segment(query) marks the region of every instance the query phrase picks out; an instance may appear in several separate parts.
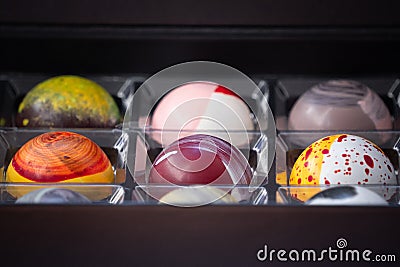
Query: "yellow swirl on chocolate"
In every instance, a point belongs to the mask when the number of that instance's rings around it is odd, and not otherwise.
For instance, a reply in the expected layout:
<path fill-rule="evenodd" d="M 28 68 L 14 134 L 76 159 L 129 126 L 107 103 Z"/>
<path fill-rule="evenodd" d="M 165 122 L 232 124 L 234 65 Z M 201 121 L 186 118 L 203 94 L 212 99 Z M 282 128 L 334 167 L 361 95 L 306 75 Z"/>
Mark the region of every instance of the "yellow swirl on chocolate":
<path fill-rule="evenodd" d="M 36 137 L 29 141 L 17 151 L 9 165 L 7 170 L 6 177 L 6 182 L 23 182 L 28 183 L 32 182 L 43 183 L 53 183 L 57 182 L 68 183 L 114 183 L 114 175 L 110 161 L 100 147 L 89 139 L 79 134 L 68 132 L 49 132 Z"/>
<path fill-rule="evenodd" d="M 295 163 L 289 179 L 289 184 L 294 185 L 320 185 L 320 176 L 321 168 L 323 161 L 323 156 L 330 148 L 332 144 L 336 139 L 340 138 L 341 135 L 331 135 L 333 136 L 328 136 L 313 143 L 303 151 Z"/>

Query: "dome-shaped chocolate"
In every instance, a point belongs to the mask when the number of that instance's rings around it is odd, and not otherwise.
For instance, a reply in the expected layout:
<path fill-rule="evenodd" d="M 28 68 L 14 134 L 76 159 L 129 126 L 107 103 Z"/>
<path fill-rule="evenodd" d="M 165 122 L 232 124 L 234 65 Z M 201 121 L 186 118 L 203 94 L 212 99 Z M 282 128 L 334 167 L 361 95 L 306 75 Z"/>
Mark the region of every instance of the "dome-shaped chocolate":
<path fill-rule="evenodd" d="M 98 84 L 88 79 L 76 76 L 57 76 L 49 79 L 37 85 L 25 96 L 18 109 L 17 120 L 18 127 L 57 127 L 61 128 L 65 127 L 78 128 L 113 128 L 120 120 L 120 115 L 118 107 L 111 95 L 102 87 Z"/>
<path fill-rule="evenodd" d="M 9 164 L 6 175 L 6 182 L 23 182 L 28 183 L 32 182 L 41 183 L 54 183 L 58 182 L 79 183 L 114 183 L 114 176 L 111 164 L 105 153 L 99 146 L 89 139 L 79 134 L 68 132 L 47 132 L 32 139 L 22 146 L 16 153 Z"/>

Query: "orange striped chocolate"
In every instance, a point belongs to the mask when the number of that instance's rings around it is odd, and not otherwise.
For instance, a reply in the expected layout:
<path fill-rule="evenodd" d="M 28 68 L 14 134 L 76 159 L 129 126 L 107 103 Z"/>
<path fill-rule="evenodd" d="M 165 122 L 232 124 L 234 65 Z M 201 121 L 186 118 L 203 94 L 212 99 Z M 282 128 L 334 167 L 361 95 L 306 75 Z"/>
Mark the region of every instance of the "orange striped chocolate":
<path fill-rule="evenodd" d="M 38 136 L 32 139 L 19 149 L 8 166 L 6 177 L 6 182 L 30 182 L 47 183 L 56 182 L 79 183 L 110 183 L 114 182 L 114 176 L 111 164 L 106 155 L 99 146 L 89 139 L 79 134 L 68 132 L 49 132 Z"/>

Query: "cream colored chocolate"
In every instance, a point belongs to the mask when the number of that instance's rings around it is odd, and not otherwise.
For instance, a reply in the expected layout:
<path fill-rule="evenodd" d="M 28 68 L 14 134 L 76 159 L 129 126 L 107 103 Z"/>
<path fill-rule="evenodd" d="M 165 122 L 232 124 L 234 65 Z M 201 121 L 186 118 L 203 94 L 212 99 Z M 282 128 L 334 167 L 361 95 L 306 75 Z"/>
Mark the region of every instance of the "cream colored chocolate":
<path fill-rule="evenodd" d="M 188 187 L 182 187 L 178 189 L 173 190 L 164 196 L 160 199 L 160 203 L 178 206 L 198 206 L 208 204 L 222 204 L 237 203 L 237 200 L 225 191 L 220 189 L 209 186 L 192 186 Z"/>

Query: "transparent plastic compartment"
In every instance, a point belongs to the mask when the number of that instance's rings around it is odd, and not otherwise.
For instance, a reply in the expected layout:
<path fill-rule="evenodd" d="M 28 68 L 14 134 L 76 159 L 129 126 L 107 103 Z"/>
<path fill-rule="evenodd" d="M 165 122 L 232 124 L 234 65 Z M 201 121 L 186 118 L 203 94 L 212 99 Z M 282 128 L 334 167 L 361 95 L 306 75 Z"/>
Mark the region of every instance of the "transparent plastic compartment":
<path fill-rule="evenodd" d="M 149 183 L 149 176 L 155 162 L 155 160 L 167 145 L 163 145 L 159 143 L 152 138 L 152 134 L 160 134 L 161 130 L 151 130 L 149 129 L 144 132 L 139 131 L 130 135 L 130 141 L 129 149 L 135 149 L 134 162 L 130 159 L 130 164 L 135 164 L 129 173 L 127 167 L 127 179 L 133 179 L 134 189 L 132 193 L 133 200 L 132 204 L 154 204 L 159 203 L 153 199 L 157 198 L 173 190 L 180 188 L 179 186 L 163 185 Z M 268 150 L 266 140 L 260 133 L 247 133 L 252 140 L 250 151 L 248 145 L 238 146 L 237 147 L 247 160 L 252 172 L 252 184 L 264 186 L 268 183 L 269 175 L 274 175 L 266 169 L 267 163 Z M 255 192 L 262 194 L 266 188 L 255 186 L 247 186 L 236 184 L 234 190 L 239 190 L 245 196 L 240 200 L 240 204 L 246 204 L 253 205 L 266 204 L 266 199 L 259 202 L 252 202 L 251 199 L 256 197 Z M 223 190 L 226 192 L 230 191 L 231 186 L 214 186 L 215 188 Z M 168 134 L 176 135 L 177 133 L 173 131 L 163 131 L 163 134 Z M 135 142 L 134 146 L 130 142 Z"/>
<path fill-rule="evenodd" d="M 221 156 L 225 169 L 229 175 L 231 180 L 226 179 L 218 180 L 222 175 L 215 180 L 210 179 L 212 185 L 226 185 L 232 188 L 241 184 L 251 187 L 265 186 L 268 182 L 268 176 L 273 163 L 276 132 L 274 120 L 267 100 L 268 84 L 265 80 L 257 79 L 253 80 L 233 68 L 222 64 L 211 62 L 189 62 L 170 67 L 154 75 L 144 82 L 136 92 L 131 106 L 127 111 L 124 121 L 124 131 L 129 137 L 129 147 L 127 155 L 127 165 L 136 185 L 141 186 L 140 190 L 145 191 L 154 198 L 159 198 L 151 194 L 157 194 L 159 184 L 151 179 L 151 173 L 158 173 L 155 160 L 159 156 L 158 161 L 166 157 L 159 155 L 168 149 L 173 149 L 189 143 L 203 142 L 228 156 Z M 176 123 L 161 127 L 154 124 L 155 113 L 161 100 L 170 92 L 177 88 L 187 90 L 204 90 L 208 92 L 197 96 L 185 96 L 183 101 L 179 99 L 173 110 L 164 116 L 175 118 L 185 114 L 184 119 Z M 213 126 L 211 128 L 195 126 L 184 128 L 186 124 L 203 117 Z M 239 101 L 231 95 L 240 97 L 251 111 L 247 118 L 244 109 L 235 110 L 231 105 L 239 105 Z M 246 124 L 241 121 L 243 127 L 229 128 L 229 120 L 246 118 Z M 166 161 L 171 162 L 170 155 L 177 155 L 176 161 L 185 160 L 180 153 L 168 152 Z M 240 169 L 244 170 L 243 166 L 248 164 L 251 174 L 249 179 L 246 171 L 241 172 L 242 176 L 238 175 Z M 169 186 L 179 188 L 181 185 L 162 179 Z M 228 142 L 228 147 L 220 140 L 211 141 L 215 136 Z M 188 173 L 196 172 L 190 167 L 184 171 L 175 165 L 182 172 Z M 197 139 L 189 139 L 196 134 L 202 134 L 206 140 L 201 137 Z M 199 143 L 198 151 L 206 151 L 211 148 L 202 147 Z M 208 110 L 203 109 L 204 105 L 212 105 L 212 109 Z M 245 177 L 249 182 L 238 181 Z M 194 109 L 194 115 L 187 113 Z M 176 144 L 179 139 L 184 143 Z M 208 183 L 200 180 L 199 184 Z M 245 157 L 237 157 L 240 153 Z M 199 162 L 207 161 L 203 158 Z M 237 148 L 241 153 L 235 152 Z M 182 125 L 178 127 L 170 125 Z"/>
<path fill-rule="evenodd" d="M 0 205 L 5 204 L 65 204 L 63 205 L 79 204 L 80 203 L 68 202 L 63 202 L 65 203 L 46 201 L 48 202 L 30 203 L 17 203 L 18 199 L 30 193 L 33 193 L 45 189 L 66 189 L 82 195 L 87 198 L 90 202 L 83 204 L 110 204 L 114 205 L 124 203 L 126 189 L 120 185 L 112 184 L 75 184 L 71 183 L 67 184 L 53 183 L 43 184 L 37 183 L 33 184 L 21 183 L 0 183 Z"/>
<path fill-rule="evenodd" d="M 174 131 L 169 131 L 153 130 L 149 129 L 143 133 L 139 131 L 131 135 L 136 138 L 131 140 L 136 140 L 136 145 L 130 145 L 130 149 L 135 147 L 134 163 L 133 173 L 132 173 L 134 180 L 140 184 L 146 184 L 149 180 L 149 174 L 152 167 L 153 167 L 154 161 L 167 145 L 163 145 L 159 143 L 152 138 L 152 134 L 170 134 L 175 135 L 178 133 Z M 268 146 L 266 141 L 266 137 L 259 132 L 246 132 L 251 141 L 252 139 L 250 146 L 246 144 L 242 146 L 236 146 L 242 153 L 245 156 L 252 171 L 252 179 L 254 179 L 254 183 L 262 181 L 262 185 L 268 184 L 268 168 L 266 170 L 268 153 Z M 213 132 L 209 133 L 213 135 Z M 239 132 L 238 134 L 244 134 Z"/>
<path fill-rule="evenodd" d="M 120 151 L 125 149 L 127 144 L 120 140 L 122 130 L 114 129 L 111 130 L 89 129 L 24 129 L 8 128 L 8 129 L 0 131 L 0 156 L 1 180 L 4 184 L 0 185 L 1 188 L 13 188 L 20 191 L 30 191 L 41 186 L 62 187 L 73 187 L 75 191 L 91 192 L 95 194 L 97 190 L 111 193 L 103 196 L 105 198 L 96 200 L 104 203 L 110 201 L 115 198 L 114 194 L 117 194 L 119 204 L 120 198 L 124 198 L 119 191 L 124 187 L 126 179 L 125 164 L 125 160 Z M 115 180 L 113 184 L 71 184 L 67 185 L 62 183 L 56 184 L 52 183 L 39 185 L 35 183 L 30 184 L 16 183 L 5 183 L 5 179 L 7 168 L 13 156 L 26 142 L 35 137 L 46 132 L 55 131 L 60 131 L 74 132 L 85 136 L 97 144 L 105 153 L 109 159 L 112 166 Z M 13 197 L 8 200 L 12 201 Z"/>
<path fill-rule="evenodd" d="M 336 134 L 350 134 L 359 136 L 367 139 L 371 141 L 381 148 L 382 150 L 390 160 L 395 170 L 395 173 L 398 178 L 399 170 L 399 143 L 400 131 L 339 131 L 335 132 L 329 131 L 291 131 L 289 132 L 280 132 L 278 135 L 276 149 L 276 180 L 277 184 L 284 186 L 288 185 L 289 178 L 294 164 L 299 156 L 309 145 L 323 137 Z"/>
<path fill-rule="evenodd" d="M 307 200 L 308 200 L 317 194 L 331 188 L 343 187 L 345 185 L 320 185 L 318 186 L 283 186 L 278 189 L 278 198 L 280 204 L 289 205 L 307 205 Z M 400 194 L 400 186 L 390 185 L 362 185 L 361 187 L 369 190 L 375 193 L 381 197 L 386 201 L 388 205 L 393 206 L 399 206 Z M 348 205 L 357 205 L 350 202 Z M 361 185 L 357 185 L 358 187 Z"/>
<path fill-rule="evenodd" d="M 168 144 L 161 144 L 155 136 L 178 136 L 179 134 L 188 135 L 192 135 L 205 132 L 211 135 L 219 135 L 221 131 L 214 130 L 190 131 L 178 130 L 180 129 L 173 130 L 169 129 L 167 130 L 153 129 L 150 125 L 146 125 L 151 119 L 151 113 L 149 117 L 144 116 L 146 108 L 145 107 L 157 105 L 157 95 L 154 91 L 143 89 L 140 96 L 142 108 L 135 105 L 135 115 L 137 120 L 135 130 L 130 132 L 130 143 L 129 148 L 133 149 L 132 154 L 133 167 L 132 172 L 134 178 L 141 177 L 151 169 L 154 160 Z M 268 153 L 268 147 L 267 136 L 259 129 L 252 131 L 229 131 L 231 137 L 246 135 L 250 143 L 246 143 L 242 145 L 235 145 L 244 154 L 258 179 L 264 180 L 268 175 L 268 157 L 272 157 Z M 267 110 L 263 107 L 264 95 L 252 95 L 251 92 L 243 92 L 244 95 L 239 95 L 245 99 L 250 99 L 253 105 L 252 110 L 256 112 L 255 116 L 265 119 L 268 118 Z"/>
<path fill-rule="evenodd" d="M 0 100 L 2 104 L 0 108 L 0 127 L 16 127 L 16 116 L 19 105 L 27 93 L 35 86 L 41 82 L 59 75 L 46 75 L 36 74 L 12 73 L 10 74 L 4 74 L 0 75 Z M 119 108 L 122 118 L 125 113 L 127 108 L 136 88 L 144 81 L 144 76 L 125 76 L 85 75 L 77 75 L 79 76 L 87 78 L 99 84 L 109 92 L 116 102 Z"/>
<path fill-rule="evenodd" d="M 304 76 L 294 76 L 290 77 L 285 77 L 274 79 L 270 79 L 270 85 L 269 100 L 271 108 L 275 117 L 277 130 L 282 131 L 288 130 L 288 122 L 290 111 L 300 96 L 313 86 L 325 81 L 334 80 L 353 80 L 364 84 L 379 95 L 387 107 L 394 121 L 394 129 L 399 129 L 399 123 L 397 123 L 399 116 L 399 108 L 398 99 L 400 90 L 398 87 L 399 83 L 395 76 L 381 77 L 382 76 L 374 77 L 338 77 L 328 76 L 324 77 Z"/>
<path fill-rule="evenodd" d="M 212 186 L 212 189 L 221 190 L 234 198 L 235 202 L 231 202 L 221 203 L 217 200 L 208 204 L 215 205 L 266 205 L 268 202 L 268 194 L 266 189 L 262 187 L 256 187 L 242 186 L 236 185 L 233 189 L 231 188 L 220 186 Z M 137 186 L 132 194 L 132 203 L 139 204 L 153 205 L 160 204 L 166 204 L 158 200 L 162 201 L 162 197 L 177 190 L 184 190 L 188 187 L 165 186 L 161 185 L 153 185 L 151 186 Z M 194 203 L 186 203 L 189 205 Z"/>

